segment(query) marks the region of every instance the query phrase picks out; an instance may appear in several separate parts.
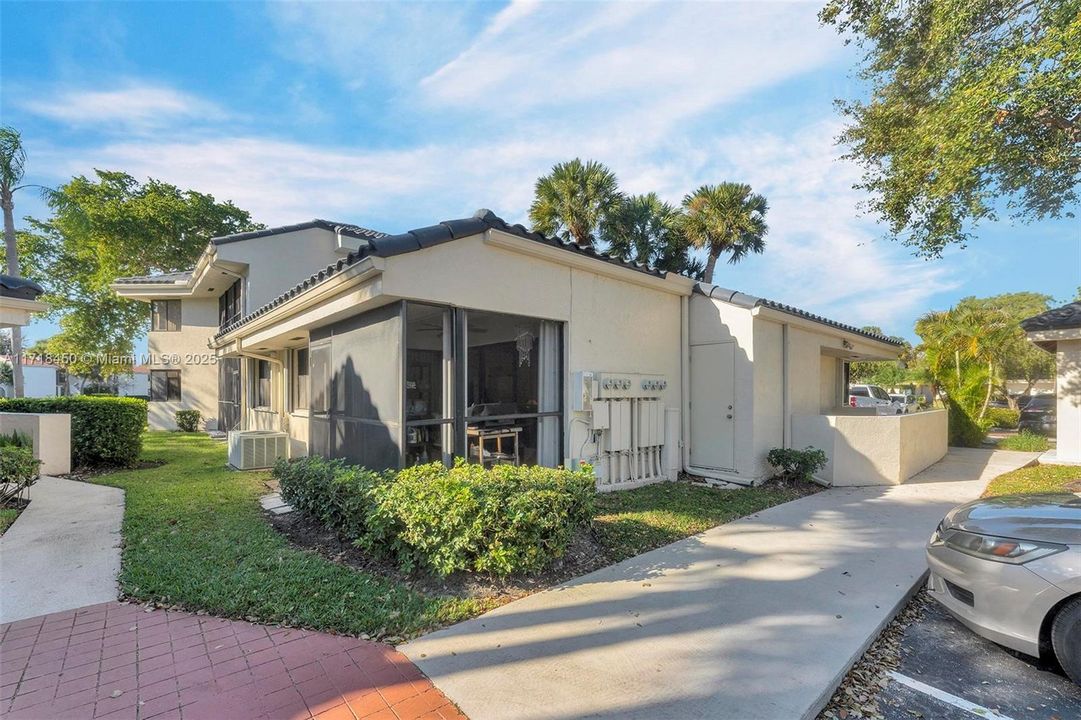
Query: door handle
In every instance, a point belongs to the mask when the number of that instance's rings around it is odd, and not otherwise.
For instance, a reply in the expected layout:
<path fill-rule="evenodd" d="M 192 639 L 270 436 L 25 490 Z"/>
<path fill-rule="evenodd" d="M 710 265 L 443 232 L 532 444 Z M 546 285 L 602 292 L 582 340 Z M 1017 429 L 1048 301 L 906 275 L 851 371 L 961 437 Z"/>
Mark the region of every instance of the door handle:
<path fill-rule="evenodd" d="M 726 417 L 728 419 L 732 419 L 733 417 L 733 415 L 731 414 L 727 414 Z"/>

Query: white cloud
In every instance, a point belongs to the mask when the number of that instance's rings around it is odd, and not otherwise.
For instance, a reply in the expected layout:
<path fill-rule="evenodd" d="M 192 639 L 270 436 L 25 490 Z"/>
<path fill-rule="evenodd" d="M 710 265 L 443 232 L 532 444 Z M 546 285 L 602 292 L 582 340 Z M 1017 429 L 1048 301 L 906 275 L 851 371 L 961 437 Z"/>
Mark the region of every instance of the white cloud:
<path fill-rule="evenodd" d="M 97 90 L 69 89 L 46 93 L 41 97 L 30 97 L 16 103 L 27 112 L 75 127 L 95 125 L 130 131 L 164 126 L 182 120 L 217 121 L 225 118 L 226 114 L 213 103 L 166 86 L 132 82 L 127 82 L 113 88 Z"/>

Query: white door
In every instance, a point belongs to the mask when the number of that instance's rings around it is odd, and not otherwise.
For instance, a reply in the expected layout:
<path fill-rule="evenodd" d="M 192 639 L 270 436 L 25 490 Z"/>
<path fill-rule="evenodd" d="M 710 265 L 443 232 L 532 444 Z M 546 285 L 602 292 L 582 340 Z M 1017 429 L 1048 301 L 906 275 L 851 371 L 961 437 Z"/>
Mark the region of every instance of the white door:
<path fill-rule="evenodd" d="M 690 346 L 690 386 L 691 396 L 690 419 L 690 464 L 695 467 L 714 469 L 734 469 L 734 342 Z"/>

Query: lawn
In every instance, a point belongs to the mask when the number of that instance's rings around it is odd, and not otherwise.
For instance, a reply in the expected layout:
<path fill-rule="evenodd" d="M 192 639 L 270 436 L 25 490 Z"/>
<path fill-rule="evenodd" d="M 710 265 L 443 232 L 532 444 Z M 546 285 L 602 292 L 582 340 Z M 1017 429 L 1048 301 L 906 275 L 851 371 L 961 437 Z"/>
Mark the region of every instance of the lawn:
<path fill-rule="evenodd" d="M 1043 452 L 1050 449 L 1050 443 L 1047 437 L 1026 431 L 1021 431 L 1020 433 L 1008 436 L 997 441 L 996 448 L 1002 450 L 1029 452 Z"/>
<path fill-rule="evenodd" d="M 2 536 L 12 524 L 20 514 L 21 510 L 16 508 L 0 508 L 0 536 Z"/>
<path fill-rule="evenodd" d="M 1077 487 L 1067 488 L 1071 484 L 1081 485 L 1081 467 L 1056 465 L 1036 465 L 1016 470 L 999 476 L 990 483 L 984 494 L 985 497 L 1014 494 L 1026 494 L 1077 491 Z"/>
<path fill-rule="evenodd" d="M 497 599 L 420 592 L 410 582 L 332 562 L 320 554 L 294 547 L 266 521 L 257 498 L 267 492 L 268 473 L 238 472 L 225 469 L 225 447 L 202 434 L 147 433 L 142 461 L 163 464 L 91 477 L 91 481 L 126 490 L 123 561 L 120 582 L 123 594 L 134 599 L 206 611 L 213 614 L 397 640 L 478 614 L 501 602 Z M 755 489 L 723 491 L 680 483 L 642 488 L 600 496 L 595 524 L 597 537 L 611 560 L 619 560 L 803 494 L 791 489 Z"/>

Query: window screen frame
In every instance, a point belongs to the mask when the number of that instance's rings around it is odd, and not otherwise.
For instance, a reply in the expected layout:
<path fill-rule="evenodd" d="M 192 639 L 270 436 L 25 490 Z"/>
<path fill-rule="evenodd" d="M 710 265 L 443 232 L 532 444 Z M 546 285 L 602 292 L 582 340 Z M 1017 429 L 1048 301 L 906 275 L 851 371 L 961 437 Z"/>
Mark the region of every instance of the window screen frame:
<path fill-rule="evenodd" d="M 182 386 L 181 371 L 177 369 L 151 369 L 149 372 L 149 401 L 154 402 L 178 402 L 182 400 Z M 155 390 L 157 384 L 154 378 L 164 376 L 165 388 L 165 397 L 160 397 Z M 173 391 L 174 385 L 175 379 L 175 395 Z"/>
<path fill-rule="evenodd" d="M 182 328 L 182 301 L 178 299 L 160 299 L 151 301 L 151 332 L 179 332 Z"/>

